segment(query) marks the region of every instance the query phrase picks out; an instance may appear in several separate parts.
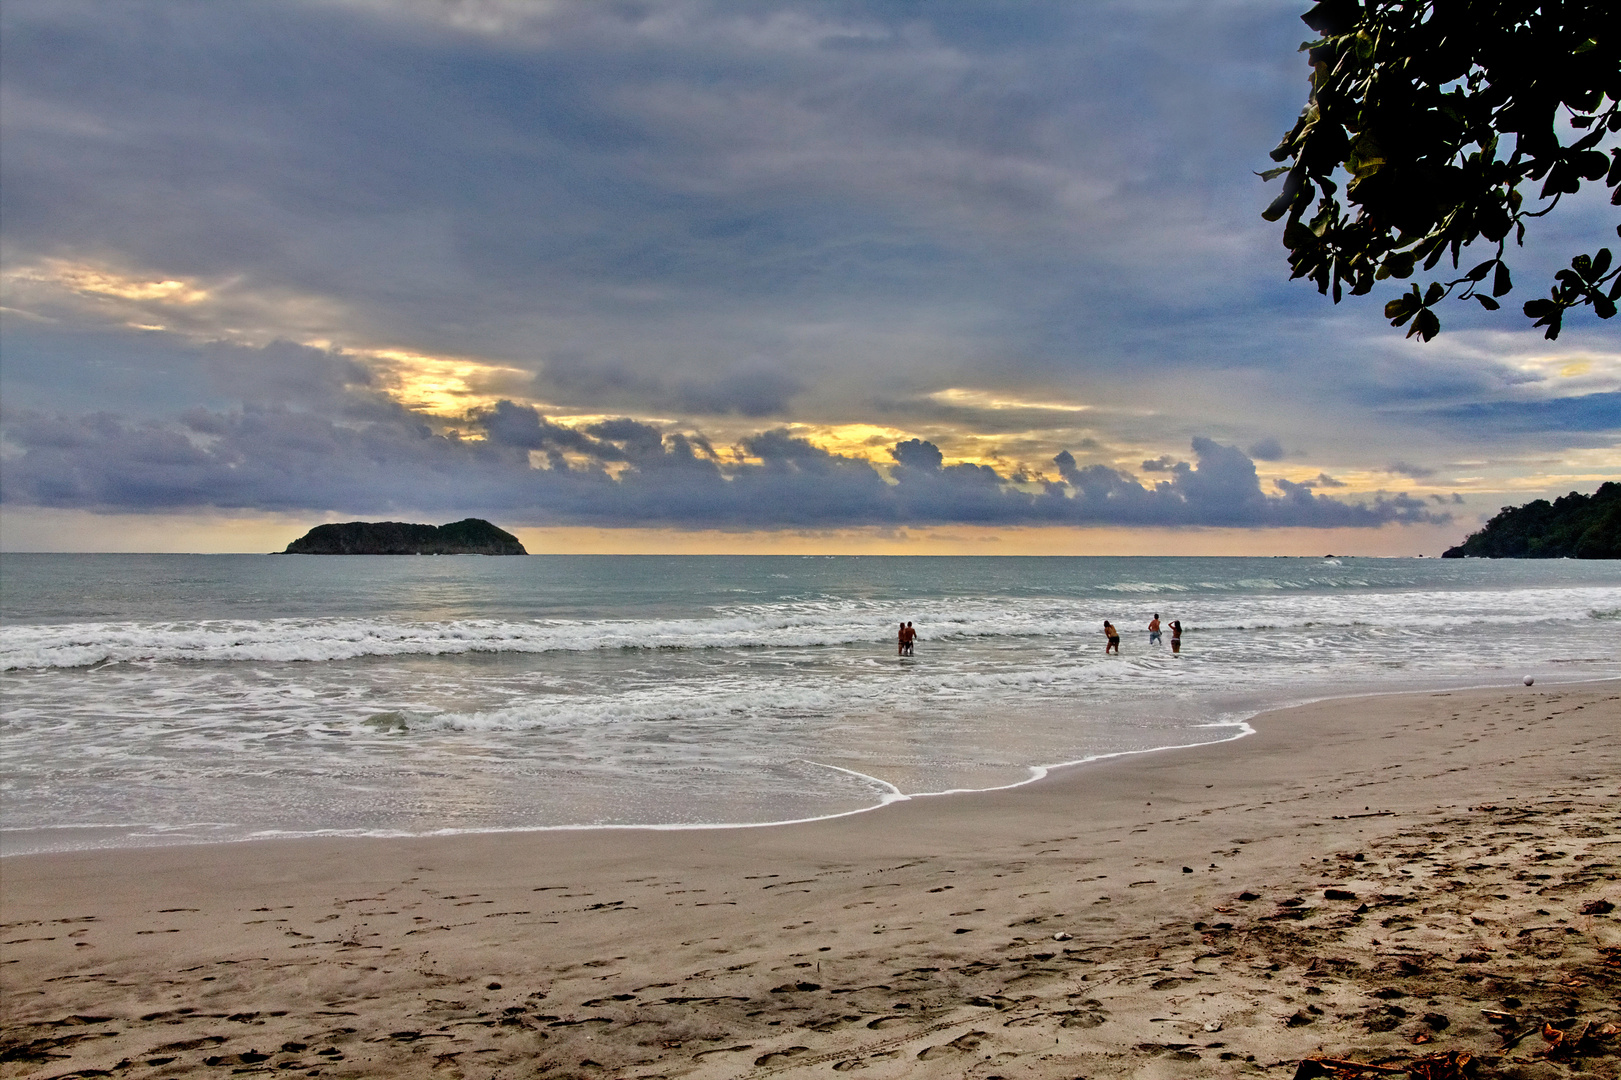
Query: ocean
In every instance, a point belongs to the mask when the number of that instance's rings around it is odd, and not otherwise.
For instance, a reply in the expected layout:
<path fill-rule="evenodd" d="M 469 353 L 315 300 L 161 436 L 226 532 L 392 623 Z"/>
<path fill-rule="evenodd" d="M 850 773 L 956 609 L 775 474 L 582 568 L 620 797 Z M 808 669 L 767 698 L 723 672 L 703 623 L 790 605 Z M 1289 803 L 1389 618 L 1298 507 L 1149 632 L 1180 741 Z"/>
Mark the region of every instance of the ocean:
<path fill-rule="evenodd" d="M 1027 783 L 1055 765 L 1240 737 L 1257 711 L 1331 696 L 1621 677 L 1621 563 L 1343 558 L 686 557 L 627 556 L 383 557 L 3 554 L 0 558 L 0 854 L 314 835 L 410 835 L 521 829 L 763 824 L 858 812 L 898 799 Z M 1146 624 L 1154 613 L 1186 626 L 1182 655 L 1148 642 Z M 894 655 L 898 622 L 910 619 L 920 635 L 913 658 Z M 1104 618 L 1122 628 L 1121 655 L 1105 656 Z"/>

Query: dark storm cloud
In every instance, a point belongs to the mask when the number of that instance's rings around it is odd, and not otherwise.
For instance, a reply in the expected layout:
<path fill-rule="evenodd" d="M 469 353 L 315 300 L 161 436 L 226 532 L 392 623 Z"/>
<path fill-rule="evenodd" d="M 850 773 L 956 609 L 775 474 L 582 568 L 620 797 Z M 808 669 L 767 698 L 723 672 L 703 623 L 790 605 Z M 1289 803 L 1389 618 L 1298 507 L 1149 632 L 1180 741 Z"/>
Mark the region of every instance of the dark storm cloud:
<path fill-rule="evenodd" d="M 1268 437 L 1248 447 L 1248 452 L 1251 457 L 1257 460 L 1268 461 L 1279 461 L 1285 456 L 1285 450 L 1277 439 L 1273 437 Z"/>
<path fill-rule="evenodd" d="M 9 319 L 0 336 L 0 382 L 8 404 L 51 411 L 107 410 L 156 418 L 174 415 L 177 401 L 217 407 L 227 403 L 288 404 L 319 409 L 356 406 L 352 391 L 374 389 L 375 377 L 370 369 L 345 353 L 276 340 L 259 348 L 217 342 L 191 342 L 167 333 L 32 327 Z"/>
<path fill-rule="evenodd" d="M 1416 479 L 1421 479 L 1434 476 L 1436 469 L 1401 461 L 1391 462 L 1383 471 L 1396 475 L 1400 475 Z"/>
<path fill-rule="evenodd" d="M 560 355 L 551 359 L 538 386 L 558 399 L 576 402 L 586 408 L 604 408 L 637 405 L 663 406 L 686 415 L 720 416 L 733 415 L 755 418 L 784 413 L 791 398 L 804 387 L 799 381 L 779 371 L 741 365 L 721 376 L 668 378 L 621 363 L 590 363 L 575 355 Z"/>
<path fill-rule="evenodd" d="M 1123 0 L 1074 6 L 815 0 L 640 3 L 255 0 L 9 0 L 0 6 L 0 91 L 6 96 L 0 218 L 8 269 L 70 263 L 198 283 L 208 300 L 118 306 L 109 294 L 58 283 L 59 303 L 6 318 L 7 498 L 90 506 L 375 507 L 516 507 L 545 520 L 659 523 L 956 520 L 1327 523 L 1421 520 L 1398 499 L 1347 504 L 1312 494 L 1331 478 L 1262 493 L 1252 463 L 1300 446 L 1341 450 L 1310 468 L 1376 470 L 1396 446 L 1419 460 L 1443 460 L 1432 440 L 1593 443 L 1616 427 L 1617 394 L 1526 404 L 1513 396 L 1540 376 L 1407 343 L 1387 332 L 1375 297 L 1332 308 L 1288 274 L 1277 230 L 1257 217 L 1272 193 L 1252 175 L 1305 100 L 1299 0 Z M 387 376 L 337 349 L 219 344 L 281 338 L 492 362 L 513 378 L 478 394 L 549 401 L 555 413 L 678 417 L 686 429 L 723 416 L 760 428 L 800 420 L 1019 437 L 1040 428 L 1044 456 L 1126 446 L 1145 457 L 1213 431 L 1232 444 L 1142 463 L 1154 484 L 1092 465 L 1034 497 L 1002 483 L 1016 466 L 931 465 L 922 447 L 898 452 L 891 485 L 869 467 L 763 431 L 742 441 L 759 465 L 728 464 L 701 440 L 622 419 L 574 430 L 511 402 L 478 415 L 487 440 L 450 440 L 388 400 Z M 976 407 L 937 396 L 955 387 L 987 392 L 984 401 L 1086 403 L 1087 410 Z M 1593 235 L 1610 210 L 1584 195 L 1559 211 L 1576 235 Z M 1448 330 L 1505 323 L 1461 307 L 1449 313 Z M 1580 342 L 1591 317 L 1573 313 L 1563 340 Z M 1516 263 L 1516 281 L 1536 281 L 1536 263 Z"/>
<path fill-rule="evenodd" d="M 281 407 L 188 411 L 182 425 L 130 420 L 108 413 L 66 416 L 14 411 L 5 419 L 4 438 L 15 450 L 0 477 L 0 500 L 13 504 L 123 511 L 153 511 L 203 507 L 379 513 L 496 514 L 523 524 L 647 524 L 745 529 L 934 523 L 1213 526 L 1358 526 L 1449 520 L 1404 495 L 1351 503 L 1312 494 L 1307 486 L 1278 481 L 1281 497 L 1263 494 L 1253 462 L 1241 451 L 1206 438 L 1193 440 L 1194 463 L 1177 462 L 1168 479 L 1147 487 L 1129 475 L 1097 464 L 1080 468 L 1067 450 L 1054 459 L 1064 482 L 1048 483 L 1036 494 L 1013 487 L 990 465 L 946 464 L 938 447 L 917 438 L 893 446 L 893 483 L 865 461 L 834 454 L 779 429 L 749 435 L 739 446 L 757 465 L 720 453 L 699 435 L 666 433 L 627 418 L 596 424 L 581 432 L 556 423 L 529 407 L 504 401 L 471 417 L 488 437 L 477 441 L 438 434 L 406 412 L 362 423 Z M 531 467 L 535 451 L 550 467 Z"/>
<path fill-rule="evenodd" d="M 989 13 L 972 4 L 811 3 L 482 5 L 477 19 L 456 5 L 323 3 L 18 0 L 0 12 L 8 125 L 0 197 L 11 252 L 104 257 L 163 273 L 228 277 L 242 286 L 331 298 L 355 329 L 431 352 L 498 356 L 566 386 L 569 366 L 597 369 L 624 410 L 779 415 L 811 371 L 859 375 L 872 388 L 938 379 L 941 350 L 886 348 L 898 325 L 920 319 L 959 347 L 955 375 L 993 353 L 1003 367 L 1076 370 L 1072 355 L 1077 312 L 1098 342 L 1171 317 L 1165 303 L 1251 294 L 1262 273 L 1234 274 L 1233 232 L 1262 231 L 1250 210 L 1266 201 L 1249 171 L 1300 103 L 1292 10 L 1272 0 L 1219 5 L 1130 3 Z M 1213 229 L 1209 208 L 1245 209 Z"/>
<path fill-rule="evenodd" d="M 587 454 L 601 461 L 626 461 L 625 452 L 611 442 L 600 441 L 574 429 L 551 422 L 532 407 L 501 400 L 489 409 L 476 411 L 473 418 L 483 426 L 489 442 L 498 446 L 558 452 L 571 451 Z"/>
<path fill-rule="evenodd" d="M 1621 431 L 1621 392 L 1605 392 L 1536 401 L 1493 401 L 1469 403 L 1432 411 L 1431 416 L 1451 423 L 1483 426 L 1493 430 L 1508 432 L 1612 433 Z"/>
<path fill-rule="evenodd" d="M 1103 410 L 1090 410 L 1084 415 L 1076 410 L 1045 407 L 1038 404 L 1021 404 L 1016 407 L 976 406 L 923 397 L 895 398 L 880 395 L 870 402 L 874 416 L 892 421 L 912 424 L 934 422 L 992 435 L 1025 433 L 1034 430 L 1057 430 L 1072 429 L 1083 424 L 1107 424 L 1109 419 Z"/>

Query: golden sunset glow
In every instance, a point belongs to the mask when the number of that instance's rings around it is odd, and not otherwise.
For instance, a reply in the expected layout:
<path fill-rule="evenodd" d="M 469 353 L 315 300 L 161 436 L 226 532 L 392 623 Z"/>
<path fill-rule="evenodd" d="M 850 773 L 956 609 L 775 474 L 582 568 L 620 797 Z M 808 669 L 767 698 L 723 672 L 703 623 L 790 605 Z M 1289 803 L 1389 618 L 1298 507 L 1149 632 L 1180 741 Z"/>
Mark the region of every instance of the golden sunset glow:
<path fill-rule="evenodd" d="M 57 280 L 77 293 L 141 301 L 154 301 L 164 304 L 188 305 L 200 303 L 210 298 L 210 291 L 188 282 L 173 279 L 149 280 L 116 274 L 87 266 L 57 263 Z"/>
<path fill-rule="evenodd" d="M 64 321 L 171 334 L 191 343 L 226 342 L 252 347 L 282 340 L 324 349 L 340 347 L 353 334 L 351 317 L 342 304 L 329 297 L 255 285 L 241 275 L 209 280 L 137 270 L 113 263 L 47 258 L 8 267 L 0 278 L 10 310 L 50 322 Z"/>
<path fill-rule="evenodd" d="M 1603 386 L 1607 389 L 1621 389 L 1621 352 L 1609 353 L 1585 350 L 1577 352 L 1561 352 L 1518 357 L 1511 362 L 1516 369 L 1539 378 L 1555 377 L 1566 380 L 1579 380 Z"/>
<path fill-rule="evenodd" d="M 1079 413 L 1089 411 L 1091 406 L 1060 402 L 1019 399 L 1000 392 L 962 388 L 949 388 L 927 395 L 930 399 L 945 404 L 967 408 L 998 410 L 1040 410 Z"/>
<path fill-rule="evenodd" d="M 912 433 L 893 427 L 863 423 L 825 425 L 803 424 L 789 424 L 784 426 L 794 437 L 803 439 L 828 452 L 885 466 L 894 464 L 889 451 L 898 442 L 914 437 Z"/>
<path fill-rule="evenodd" d="M 440 357 L 392 349 L 354 350 L 354 355 L 378 373 L 381 390 L 407 408 L 445 416 L 461 414 L 472 408 L 491 405 L 500 399 L 514 396 L 500 384 L 514 381 L 527 382 L 531 376 L 518 368 L 461 357 Z"/>

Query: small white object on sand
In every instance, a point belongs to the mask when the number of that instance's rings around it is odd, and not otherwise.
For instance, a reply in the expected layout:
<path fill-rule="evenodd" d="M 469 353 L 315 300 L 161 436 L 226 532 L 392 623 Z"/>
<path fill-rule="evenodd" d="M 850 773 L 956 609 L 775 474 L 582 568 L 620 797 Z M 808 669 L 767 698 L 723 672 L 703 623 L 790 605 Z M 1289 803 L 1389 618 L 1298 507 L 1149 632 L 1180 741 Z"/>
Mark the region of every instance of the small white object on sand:
<path fill-rule="evenodd" d="M 1534 678 L 1528 675 L 1524 677 L 1523 681 L 1525 686 L 1532 686 L 1534 683 Z"/>

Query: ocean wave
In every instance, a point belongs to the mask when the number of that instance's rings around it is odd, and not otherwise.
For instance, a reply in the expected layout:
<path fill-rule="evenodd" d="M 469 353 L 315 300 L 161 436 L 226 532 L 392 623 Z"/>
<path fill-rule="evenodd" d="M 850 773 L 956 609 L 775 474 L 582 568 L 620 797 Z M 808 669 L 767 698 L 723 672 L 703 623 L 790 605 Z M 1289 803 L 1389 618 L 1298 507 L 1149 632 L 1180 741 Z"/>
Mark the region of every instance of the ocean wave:
<path fill-rule="evenodd" d="M 371 657 L 484 653 L 532 653 L 651 649 L 663 650 L 805 648 L 879 644 L 892 641 L 897 611 L 917 622 L 925 641 L 967 641 L 999 638 L 1083 642 L 1097 638 L 1103 616 L 1112 617 L 1130 637 L 1144 634 L 1148 612 L 1121 613 L 1102 600 L 981 598 L 936 598 L 910 603 L 818 599 L 725 608 L 703 618 L 592 620 L 459 619 L 431 622 L 389 618 L 307 618 L 89 623 L 0 626 L 0 670 L 94 667 L 114 663 L 229 662 L 329 662 Z M 1305 633 L 1335 629 L 1378 630 L 1429 629 L 1441 625 L 1540 625 L 1616 617 L 1616 589 L 1455 593 L 1398 593 L 1327 596 L 1245 596 L 1184 601 L 1173 616 L 1183 620 L 1189 635 L 1223 631 Z"/>

